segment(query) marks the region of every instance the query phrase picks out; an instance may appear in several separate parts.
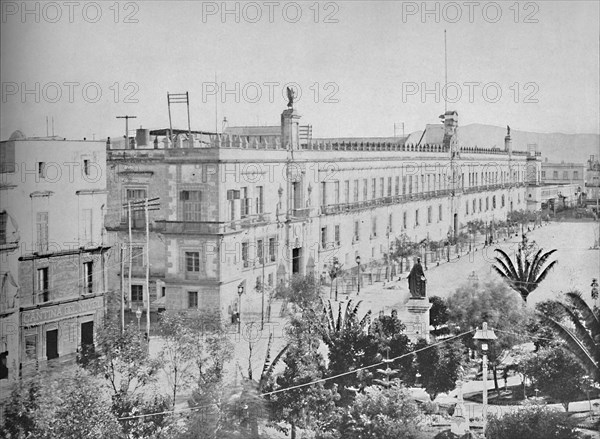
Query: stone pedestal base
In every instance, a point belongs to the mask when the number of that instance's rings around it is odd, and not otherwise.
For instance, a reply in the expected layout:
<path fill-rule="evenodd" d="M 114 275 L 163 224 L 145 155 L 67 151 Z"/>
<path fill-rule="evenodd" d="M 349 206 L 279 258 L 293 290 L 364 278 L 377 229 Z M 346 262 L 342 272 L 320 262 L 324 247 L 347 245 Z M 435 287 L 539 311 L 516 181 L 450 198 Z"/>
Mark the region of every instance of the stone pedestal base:
<path fill-rule="evenodd" d="M 411 297 L 406 304 L 406 306 L 409 316 L 409 320 L 405 322 L 407 335 L 412 342 L 416 342 L 418 340 L 424 338 L 428 343 L 430 340 L 429 336 L 430 316 L 430 309 L 432 305 L 427 298 L 415 298 Z"/>

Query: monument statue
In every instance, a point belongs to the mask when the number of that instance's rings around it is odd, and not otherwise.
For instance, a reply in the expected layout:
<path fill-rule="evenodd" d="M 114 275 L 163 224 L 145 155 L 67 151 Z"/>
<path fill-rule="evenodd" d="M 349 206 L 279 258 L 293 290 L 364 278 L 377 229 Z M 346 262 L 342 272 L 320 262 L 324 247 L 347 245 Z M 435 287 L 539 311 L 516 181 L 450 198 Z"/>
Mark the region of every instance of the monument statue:
<path fill-rule="evenodd" d="M 289 87 L 287 87 L 287 92 L 288 102 L 287 107 L 291 109 L 292 108 L 293 108 L 294 99 L 296 98 L 296 95 L 293 89 Z"/>
<path fill-rule="evenodd" d="M 412 298 L 426 298 L 426 280 L 420 260 L 418 257 L 417 260 L 410 272 L 408 278 L 409 290 Z"/>
<path fill-rule="evenodd" d="M 507 137 L 510 137 L 510 126 L 507 125 Z"/>

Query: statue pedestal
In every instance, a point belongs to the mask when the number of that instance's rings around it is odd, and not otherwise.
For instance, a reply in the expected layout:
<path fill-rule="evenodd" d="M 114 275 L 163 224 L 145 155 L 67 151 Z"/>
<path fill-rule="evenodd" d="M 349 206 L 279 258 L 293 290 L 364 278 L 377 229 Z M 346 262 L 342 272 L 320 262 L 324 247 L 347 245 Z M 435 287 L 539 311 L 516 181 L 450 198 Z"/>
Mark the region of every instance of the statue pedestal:
<path fill-rule="evenodd" d="M 410 317 L 406 323 L 406 334 L 413 343 L 422 338 L 429 342 L 430 340 L 429 334 L 430 318 L 430 309 L 432 305 L 427 298 L 417 298 L 411 297 L 406 304 L 406 307 Z"/>

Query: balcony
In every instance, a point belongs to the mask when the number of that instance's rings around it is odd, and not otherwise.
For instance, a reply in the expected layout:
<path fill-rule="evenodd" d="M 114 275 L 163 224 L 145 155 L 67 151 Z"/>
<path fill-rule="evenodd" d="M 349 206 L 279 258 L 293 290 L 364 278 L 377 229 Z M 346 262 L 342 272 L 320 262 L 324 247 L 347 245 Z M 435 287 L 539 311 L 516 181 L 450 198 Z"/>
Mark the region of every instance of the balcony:
<path fill-rule="evenodd" d="M 312 208 L 294 208 L 291 213 L 293 218 L 305 219 L 310 217 L 311 211 L 312 213 Z"/>
<path fill-rule="evenodd" d="M 160 233 L 169 234 L 192 234 L 209 235 L 224 234 L 235 230 L 230 223 L 216 222 L 200 222 L 178 221 L 159 220 L 154 222 L 153 230 Z"/>
<path fill-rule="evenodd" d="M 240 219 L 231 222 L 231 228 L 236 230 L 238 226 L 242 228 L 248 228 L 248 227 L 264 225 L 271 223 L 271 213 L 261 213 L 254 215 L 248 215 Z"/>

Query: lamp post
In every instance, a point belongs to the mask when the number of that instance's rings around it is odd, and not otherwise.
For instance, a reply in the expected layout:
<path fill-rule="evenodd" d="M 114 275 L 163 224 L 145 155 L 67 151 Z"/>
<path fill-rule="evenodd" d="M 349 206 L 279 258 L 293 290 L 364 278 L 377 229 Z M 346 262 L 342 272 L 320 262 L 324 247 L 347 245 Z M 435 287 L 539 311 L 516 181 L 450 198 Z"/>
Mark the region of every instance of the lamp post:
<path fill-rule="evenodd" d="M 139 306 L 138 307 L 135 313 L 138 323 L 138 331 L 142 330 L 141 329 L 140 322 L 142 316 L 142 312 Z"/>
<path fill-rule="evenodd" d="M 357 270 L 357 286 L 358 284 L 357 295 L 361 294 L 360 293 L 360 279 L 361 275 L 360 271 L 361 259 L 359 255 L 356 256 Z"/>
<path fill-rule="evenodd" d="M 493 329 L 488 329 L 486 321 L 482 325 L 482 329 L 477 329 L 473 339 L 480 342 L 480 344 L 483 356 L 482 360 L 483 384 L 483 433 L 485 433 L 487 422 L 487 406 L 488 402 L 487 383 L 487 375 L 488 371 L 487 366 L 487 360 L 488 342 L 491 342 L 497 339 Z"/>
<path fill-rule="evenodd" d="M 598 282 L 596 278 L 593 278 L 591 285 L 591 296 L 594 301 L 594 306 L 597 307 L 598 305 L 599 290 L 599 286 Z"/>
<path fill-rule="evenodd" d="M 237 288 L 238 296 L 238 334 L 242 333 L 241 332 L 241 297 L 244 291 L 244 288 L 243 283 L 240 283 Z"/>
<path fill-rule="evenodd" d="M 335 275 L 335 301 L 338 301 L 338 285 L 339 267 L 339 261 L 335 257 L 333 264 L 334 271 Z"/>

